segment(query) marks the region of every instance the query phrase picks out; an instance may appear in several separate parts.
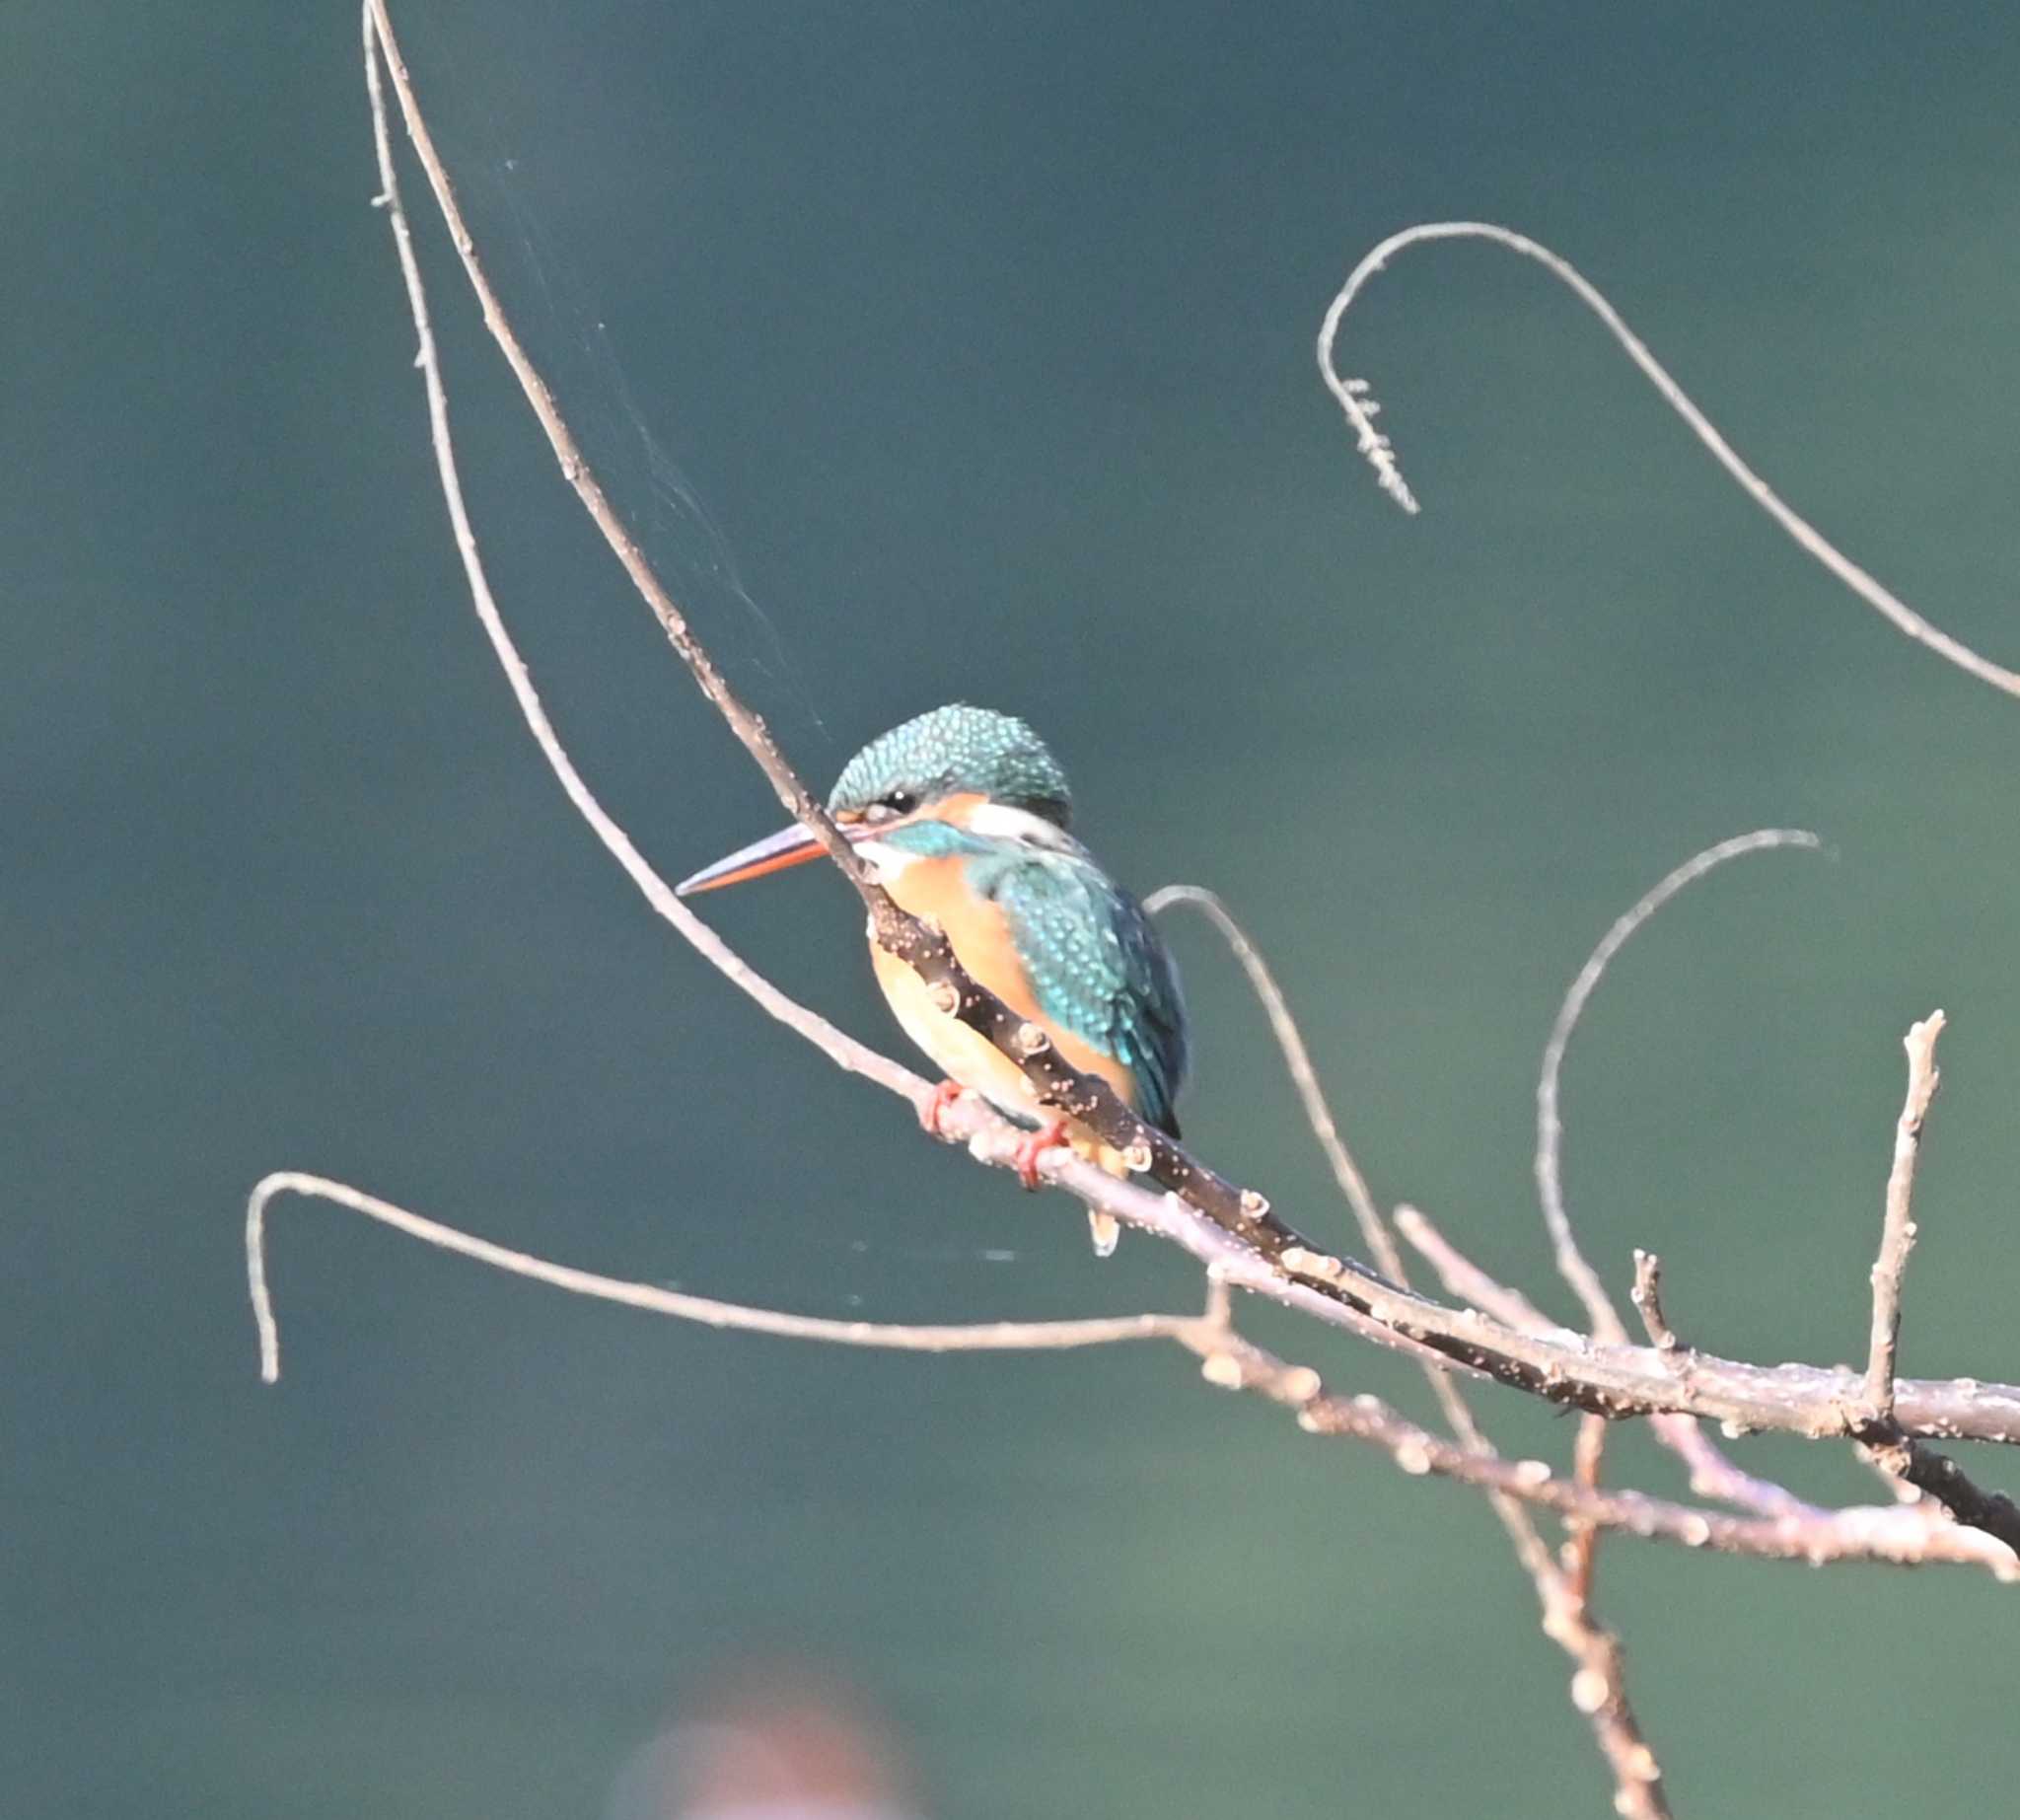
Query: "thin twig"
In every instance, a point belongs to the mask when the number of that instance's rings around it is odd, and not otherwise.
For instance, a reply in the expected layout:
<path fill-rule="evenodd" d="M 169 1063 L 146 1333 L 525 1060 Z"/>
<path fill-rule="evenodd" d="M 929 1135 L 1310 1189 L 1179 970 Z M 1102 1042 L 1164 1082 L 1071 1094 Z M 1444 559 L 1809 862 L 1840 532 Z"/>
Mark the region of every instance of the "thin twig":
<path fill-rule="evenodd" d="M 766 776 L 784 807 L 811 832 L 875 912 L 884 896 L 829 816 L 797 775 L 759 718 L 738 698 L 612 507 L 544 381 L 523 346 L 476 254 L 475 244 L 414 93 L 384 0 L 364 0 L 366 52 L 383 184 L 388 197 L 395 197 L 373 40 L 385 59 L 407 131 L 482 311 L 485 324 L 529 400 L 566 477 L 701 690 Z M 410 302 L 418 288 L 418 278 L 409 273 Z"/>
<path fill-rule="evenodd" d="M 1511 1492 L 1488 1489 L 1488 1502 L 1536 1590 L 1544 1633 L 1574 1660 L 1573 1700 L 1593 1727 L 1596 1743 L 1616 1777 L 1616 1810 L 1633 1820 L 1668 1820 L 1658 1763 L 1628 1700 L 1618 1639 L 1596 1618 L 1589 1600 L 1594 1528 L 1581 1527 L 1581 1558 L 1574 1571 L 1560 1567 L 1542 1538 L 1532 1514 Z M 1177 904 L 1200 910 L 1228 943 L 1262 1007 L 1306 1117 L 1373 1258 L 1398 1286 L 1409 1286 L 1405 1258 L 1356 1162 L 1345 1144 L 1289 1003 L 1258 947 L 1217 895 L 1200 887 L 1172 884 L 1151 895 L 1145 907 L 1153 915 Z M 1447 1371 L 1426 1364 L 1425 1375 L 1453 1435 L 1477 1458 L 1497 1457 L 1460 1388 Z"/>
<path fill-rule="evenodd" d="M 1449 1292 L 1462 1303 L 1484 1310 L 1509 1328 L 1537 1336 L 1553 1337 L 1569 1345 L 1579 1337 L 1542 1312 L 1519 1289 L 1500 1283 L 1457 1249 L 1419 1208 L 1406 1203 L 1397 1209 L 1395 1224 L 1409 1244 L 1422 1256 Z"/>
<path fill-rule="evenodd" d="M 1154 916 L 1179 904 L 1196 909 L 1214 925 L 1229 946 L 1262 1008 L 1310 1127 L 1379 1269 L 1406 1287 L 1405 1264 L 1364 1177 L 1340 1134 L 1298 1025 L 1273 975 L 1257 947 L 1216 892 L 1190 884 L 1171 884 L 1157 890 L 1144 901 L 1144 909 Z"/>
<path fill-rule="evenodd" d="M 1624 1344 L 1628 1335 L 1607 1291 L 1579 1247 L 1563 1197 L 1561 1174 L 1561 1072 L 1570 1040 L 1607 968 L 1630 939 L 1682 889 L 1725 861 L 1753 851 L 1787 845 L 1818 846 L 1818 838 L 1804 831 L 1765 830 L 1722 842 L 1695 855 L 1665 878 L 1613 924 L 1578 973 L 1560 1004 L 1541 1061 L 1537 1094 L 1537 1144 L 1533 1168 L 1557 1269 L 1585 1306 L 1593 1335 L 1606 1344 Z M 1598 1530 L 1590 1524 L 1573 1524 L 1563 1552 L 1564 1568 L 1575 1597 L 1588 1598 L 1596 1568 Z M 1589 1414 L 1581 1420 L 1576 1442 L 1576 1476 L 1579 1484 L 1596 1490 L 1601 1480 L 1608 1425 L 1601 1417 Z"/>
<path fill-rule="evenodd" d="M 422 1242 L 553 1288 L 714 1328 L 870 1348 L 933 1353 L 1076 1349 L 1147 1340 L 1172 1340 L 1202 1358 L 1210 1381 L 1262 1392 L 1301 1407 L 1321 1398 L 1318 1373 L 1286 1364 L 1241 1339 L 1209 1307 L 1205 1315 L 1144 1314 L 1074 1321 L 909 1325 L 827 1319 L 721 1301 L 556 1264 L 451 1227 L 330 1178 L 287 1170 L 262 1179 L 248 1201 L 246 1236 L 249 1278 L 260 1343 L 262 1377 L 277 1382 L 280 1367 L 279 1337 L 265 1275 L 265 1221 L 269 1204 L 284 1193 L 327 1201 Z M 1864 1547 L 1844 1537 L 1827 1554 L 1817 1554 L 1793 1535 L 1732 1527 L 1725 1518 L 1626 1492 L 1589 1498 L 1577 1486 L 1553 1478 L 1542 1462 L 1511 1463 L 1447 1446 L 1369 1399 L 1356 1399 L 1344 1415 L 1322 1400 L 1308 1427 L 1379 1444 L 1410 1472 L 1431 1471 L 1646 1537 L 1777 1559 L 1893 1560 L 1886 1534 L 1877 1532 Z M 1415 1464 L 1414 1444 L 1427 1438 L 1446 1451 L 1424 1467 Z M 1701 1538 L 1692 1518 L 1699 1513 L 1715 1526 Z"/>
<path fill-rule="evenodd" d="M 769 1014 L 808 1040 L 843 1069 L 859 1073 L 922 1105 L 928 1084 L 786 995 L 747 964 L 680 899 L 596 797 L 563 748 L 491 591 L 463 494 L 430 312 L 402 201 L 391 143 L 374 38 L 374 16 L 368 3 L 365 13 L 365 66 L 380 187 L 377 200 L 389 217 L 416 335 L 438 477 L 475 612 L 533 738 L 572 805 L 659 915 Z"/>
<path fill-rule="evenodd" d="M 1685 1463 L 1693 1492 L 1763 1514 L 1822 1520 L 1831 1513 L 1808 1503 L 1775 1483 L 1745 1473 L 1715 1446 L 1693 1417 L 1659 1413 L 1648 1419 L 1656 1437 Z M 1448 1240 L 1423 1213 L 1412 1207 L 1398 1210 L 1398 1226 L 1410 1244 L 1426 1258 L 1448 1291 L 1512 1325 L 1541 1335 L 1565 1333 L 1516 1290 L 1497 1281 Z M 1650 1338 L 1666 1357 L 1676 1360 L 1676 1340 L 1663 1326 L 1668 1344 L 1651 1328 Z M 1637 1262 L 1646 1258 L 1660 1267 L 1652 1254 L 1636 1251 Z"/>
<path fill-rule="evenodd" d="M 1895 1400 L 1895 1374 L 1904 1271 L 1917 1232 L 1912 1209 L 1914 1175 L 1923 1125 L 1940 1080 L 1933 1054 L 1946 1020 L 1940 1009 L 1912 1026 L 1904 1042 L 1909 1064 L 1906 1097 L 1897 1123 L 1893 1155 L 1887 1187 L 1881 1245 L 1870 1274 L 1872 1298 L 1869 1355 L 1864 1388 L 1864 1414 L 1873 1422 L 1892 1421 Z"/>
<path fill-rule="evenodd" d="M 966 972 L 943 931 L 903 911 L 873 878 L 782 754 L 762 722 L 732 690 L 615 512 L 508 318 L 479 257 L 444 162 L 433 141 L 383 0 L 364 0 L 364 29 L 383 192 L 397 211 L 376 59 L 383 56 L 407 131 L 489 331 L 529 401 L 567 480 L 697 684 L 770 781 L 781 802 L 816 837 L 866 907 L 875 942 L 951 996 L 953 1014 L 984 1037 L 1023 1071 L 1042 1103 L 1071 1115 L 1122 1154 L 1144 1153 L 1147 1173 L 1228 1230 L 1276 1260 L 1311 1251 L 1271 1210 L 1266 1197 L 1229 1182 L 1188 1152 L 1165 1131 L 1144 1122 L 1104 1079 L 1073 1068 L 1038 1025 L 1029 1023 Z M 411 302 L 419 298 L 420 282 L 403 226 L 396 229 Z M 438 468 L 447 412 L 436 410 L 439 379 L 430 385 L 431 415 L 438 425 Z M 468 566 L 475 546 L 466 520 L 457 529 Z M 423 339 L 422 358 L 432 359 L 432 343 Z M 692 916 L 674 925 L 687 935 Z M 1320 1293 L 1333 1292 L 1321 1276 Z"/>
<path fill-rule="evenodd" d="M 1885 1561 L 1907 1565 L 1939 1562 L 1988 1567 L 2002 1580 L 2020 1580 L 2020 1561 L 2010 1549 L 1964 1553 L 1933 1546 L 1928 1526 L 1899 1520 L 1912 1514 L 1899 1507 L 1860 1507 L 1827 1513 L 1832 1521 L 1812 1526 L 1790 1518 L 1741 1516 L 1676 1503 L 1636 1492 L 1593 1490 L 1552 1472 L 1547 1462 L 1479 1454 L 1438 1437 L 1372 1396 L 1329 1397 L 1316 1370 L 1289 1364 L 1252 1343 L 1229 1335 L 1207 1343 L 1196 1333 L 1179 1338 L 1190 1350 L 1211 1345 L 1205 1376 L 1222 1387 L 1254 1390 L 1294 1410 L 1306 1431 L 1364 1441 L 1384 1448 L 1407 1474 L 1447 1477 L 1479 1489 L 1492 1489 L 1596 1527 L 1693 1548 L 1814 1564 Z"/>
<path fill-rule="evenodd" d="M 329 1178 L 286 1170 L 265 1177 L 253 1190 L 247 1208 L 246 1242 L 250 1291 L 258 1335 L 262 1380 L 274 1384 L 280 1376 L 279 1333 L 268 1286 L 265 1259 L 265 1217 L 270 1202 L 283 1193 L 326 1201 L 433 1246 L 557 1289 L 714 1328 L 858 1347 L 932 1353 L 1059 1350 L 1153 1339 L 1190 1340 L 1202 1317 L 1153 1313 L 1080 1320 L 915 1325 L 822 1318 L 717 1300 L 564 1266 L 465 1232 Z"/>
<path fill-rule="evenodd" d="M 1691 1468 L 1691 1489 L 1700 1496 L 1715 1498 L 1794 1526 L 1828 1554 L 1846 1547 L 1856 1554 L 1876 1546 L 1890 1559 L 1952 1562 L 1985 1567 L 2001 1579 L 2020 1575 L 2014 1548 L 1993 1531 L 1952 1520 L 1926 1503 L 1834 1509 L 1809 1503 L 1774 1483 L 1743 1472 L 1718 1450 L 1692 1417 L 1672 1414 L 1649 1418 L 1657 1436 Z M 1462 1253 L 1416 1209 L 1400 1212 L 1399 1227 L 1453 1291 L 1514 1314 L 1524 1305 L 1519 1295 L 1497 1282 Z M 1687 1376 L 1696 1355 L 1682 1347 L 1664 1353 L 1681 1376 Z M 1551 1331 L 1552 1323 L 1531 1310 L 1538 1331 Z"/>
<path fill-rule="evenodd" d="M 1583 1603 L 1591 1598 L 1596 1567 L 1598 1531 L 1594 1524 L 1573 1522 L 1560 1555 L 1562 1567 L 1574 1596 Z M 1585 1490 L 1596 1492 L 1600 1489 L 1605 1446 L 1610 1426 L 1604 1418 L 1587 1414 L 1580 1418 L 1574 1444 L 1573 1482 Z"/>
<path fill-rule="evenodd" d="M 1754 852 L 1791 847 L 1817 849 L 1823 844 L 1816 835 L 1804 830 L 1766 829 L 1718 842 L 1676 867 L 1613 923 L 1578 972 L 1561 1002 L 1543 1054 L 1537 1089 L 1537 1141 L 1533 1171 L 1558 1270 L 1575 1290 L 1586 1309 L 1594 1336 L 1614 1346 L 1626 1341 L 1626 1332 L 1604 1285 L 1580 1250 L 1565 1204 L 1562 1187 L 1561 1073 L 1568 1045 L 1593 994 L 1614 959 L 1643 926 L 1685 888 L 1728 861 Z"/>
<path fill-rule="evenodd" d="M 1672 1352 L 1678 1349 L 1679 1342 L 1667 1319 L 1661 1300 L 1661 1259 L 1656 1253 L 1638 1248 L 1634 1252 L 1635 1279 L 1630 1299 L 1640 1315 L 1650 1340 L 1661 1351 Z"/>
<path fill-rule="evenodd" d="M 1583 302 L 1712 457 L 1804 552 L 1907 635 L 1969 674 L 2010 695 L 2020 696 L 2020 675 L 1984 657 L 1924 619 L 1865 570 L 1845 556 L 1812 525 L 1789 507 L 1737 453 L 1655 358 L 1601 292 L 1563 258 L 1536 241 L 1502 226 L 1483 222 L 1450 221 L 1415 225 L 1385 239 L 1359 261 L 1326 313 L 1316 346 L 1322 376 L 1355 431 L 1360 451 L 1371 463 L 1384 489 L 1407 512 L 1416 513 L 1418 504 L 1401 475 L 1390 440 L 1373 427 L 1373 403 L 1364 381 L 1341 378 L 1333 349 L 1344 315 L 1367 283 L 1395 255 L 1418 243 L 1470 238 L 1488 241 L 1540 263 Z"/>
<path fill-rule="evenodd" d="M 1765 1514 L 1788 1516 L 1808 1521 L 1824 1521 L 1830 1514 L 1774 1482 L 1744 1472 L 1706 1435 L 1701 1424 L 1688 1416 L 1668 1414 L 1649 1419 L 1655 1435 L 1685 1464 L 1693 1492 Z M 1657 1253 L 1635 1249 L 1635 1286 L 1629 1294 L 1651 1342 L 1672 1361 L 1680 1375 L 1688 1377 L 1694 1359 L 1670 1325 L 1661 1297 L 1662 1263 Z"/>
<path fill-rule="evenodd" d="M 1872 1312 L 1869 1358 L 1861 1404 L 1850 1419 L 1863 1455 L 1885 1478 L 1913 1489 L 1933 1500 L 1958 1521 L 1987 1532 L 2020 1549 L 2020 1508 L 2003 1493 L 1980 1488 L 1952 1459 L 1903 1434 L 1895 1419 L 1896 1367 L 1905 1269 L 1918 1230 L 1912 1210 L 1914 1180 L 1924 1123 L 1941 1081 L 1934 1051 L 1947 1019 L 1940 1009 L 1912 1026 L 1904 1042 L 1908 1062 L 1908 1083 L 1897 1127 L 1886 1197 L 1881 1245 L 1871 1273 Z"/>

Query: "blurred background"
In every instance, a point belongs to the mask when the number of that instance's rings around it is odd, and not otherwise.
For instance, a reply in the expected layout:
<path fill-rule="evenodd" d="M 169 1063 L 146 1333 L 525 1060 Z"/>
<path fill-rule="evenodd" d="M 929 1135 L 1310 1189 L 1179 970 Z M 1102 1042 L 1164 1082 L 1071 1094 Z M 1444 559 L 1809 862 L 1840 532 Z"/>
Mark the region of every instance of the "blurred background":
<path fill-rule="evenodd" d="M 753 1010 L 659 925 L 568 809 L 520 726 L 469 611 L 431 472 L 407 317 L 374 191 L 354 7 L 219 0 L 202 8 L 0 8 L 0 405 L 13 482 L 0 492 L 0 1806 L 10 1815 L 523 1817 L 687 1812 L 730 1710 L 819 1746 L 805 1676 L 853 1712 L 857 1807 L 939 1817 L 1605 1813 L 1610 1795 L 1531 1599 L 1482 1504 L 1207 1389 L 1176 1352 L 929 1361 L 720 1336 L 537 1290 L 306 1202 L 279 1208 L 272 1252 L 288 1375 L 259 1386 L 240 1254 L 243 1196 L 264 1170 L 302 1166 L 577 1266 L 815 1313 L 937 1321 L 1193 1305 L 1185 1262 L 1137 1239 L 1098 1267 L 1077 1206 L 975 1171 Z M 405 0 L 396 19 L 499 281 L 612 486 L 705 636 L 819 786 L 887 724 L 961 696 L 1026 713 L 1067 763 L 1093 846 L 1139 891 L 1182 878 L 1224 891 L 1281 971 L 1366 1170 L 1562 1316 L 1528 1184 L 1534 1066 L 1557 997 L 1611 917 L 1697 846 L 1766 823 L 1818 829 L 1831 852 L 1748 858 L 1682 899 L 1606 983 L 1567 1070 L 1567 1189 L 1594 1259 L 1623 1287 L 1636 1243 L 1664 1253 L 1672 1318 L 1699 1345 L 1766 1361 L 1855 1356 L 1910 1019 L 1949 1009 L 1903 1351 L 1910 1372 L 2015 1378 L 2020 707 L 1912 646 L 1798 554 L 1714 470 L 1571 299 L 1532 266 L 1474 245 L 1407 255 L 1348 323 L 1341 364 L 1373 379 L 1423 517 L 1381 496 L 1314 371 L 1310 343 L 1332 290 L 1374 239 L 1422 217 L 1505 219 L 1578 261 L 1784 495 L 1955 634 L 2018 662 L 2020 28 L 1992 8 L 752 4 Z M 1930 1762 L 1966 1812 L 2015 1785 L 2014 1595 L 1962 1572 L 1766 1566 L 1613 1543 L 1599 1576 L 1680 1813 L 1795 1819 L 1927 1808 Z M 416 197 L 473 510 L 503 605 L 586 774 L 670 876 L 776 826 L 779 814 L 567 495 Z M 1177 926 L 1200 1052 L 1188 1136 L 1312 1231 L 1346 1233 L 1253 1006 L 1210 935 Z M 809 871 L 705 905 L 744 953 L 852 1029 L 895 1046 L 840 881 Z M 1427 1401 L 1391 1359 L 1258 1319 L 1342 1387 Z M 1873 1493 L 1847 1462 L 1757 1440 L 1741 1456 L 1824 1497 Z M 1505 1446 L 1566 1454 L 1567 1424 L 1501 1393 L 1479 1401 Z M 1611 1470 L 1673 1491 L 1669 1463 L 1623 1434 Z"/>

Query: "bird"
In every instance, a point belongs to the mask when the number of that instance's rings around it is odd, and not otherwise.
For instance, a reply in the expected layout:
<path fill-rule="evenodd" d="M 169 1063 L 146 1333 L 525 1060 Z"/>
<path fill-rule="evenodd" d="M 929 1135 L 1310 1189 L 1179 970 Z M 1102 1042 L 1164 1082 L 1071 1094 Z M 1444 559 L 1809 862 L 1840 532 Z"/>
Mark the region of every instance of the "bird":
<path fill-rule="evenodd" d="M 1021 1017 L 1040 1026 L 1071 1066 L 1104 1079 L 1142 1121 L 1175 1138 L 1181 1134 L 1175 1109 L 1190 1063 L 1188 1020 L 1178 969 L 1138 899 L 1114 880 L 1070 831 L 1071 793 L 1059 764 L 1026 721 L 1012 714 L 954 702 L 921 714 L 872 740 L 843 766 L 828 801 L 829 814 L 873 877 L 904 911 L 939 926 L 964 970 Z M 970 1090 L 1029 1131 L 1015 1157 L 1023 1185 L 1036 1188 L 1040 1158 L 1063 1145 L 1120 1178 L 1133 1173 L 1126 1157 L 1082 1124 L 1045 1106 L 1017 1063 L 936 1002 L 926 983 L 871 939 L 874 976 L 902 1030 L 947 1076 L 921 1114 L 921 1124 L 937 1135 L 945 1110 Z M 682 898 L 715 890 L 820 858 L 824 850 L 811 833 L 797 824 L 727 855 L 675 887 Z M 1089 1209 L 1095 1254 L 1109 1257 L 1119 1235 L 1113 1214 Z"/>

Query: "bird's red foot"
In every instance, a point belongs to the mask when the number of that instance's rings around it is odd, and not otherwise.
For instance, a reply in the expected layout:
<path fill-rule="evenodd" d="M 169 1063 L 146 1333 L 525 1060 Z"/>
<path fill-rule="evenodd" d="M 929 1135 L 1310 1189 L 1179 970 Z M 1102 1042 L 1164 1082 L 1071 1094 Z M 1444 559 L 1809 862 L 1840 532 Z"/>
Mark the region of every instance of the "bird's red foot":
<path fill-rule="evenodd" d="M 1046 1152 L 1052 1149 L 1070 1147 L 1065 1136 L 1066 1121 L 1062 1118 L 1055 1118 L 1019 1141 L 1013 1160 L 1020 1181 L 1027 1192 L 1039 1188 L 1039 1162 Z"/>
<path fill-rule="evenodd" d="M 936 1086 L 930 1099 L 919 1111 L 919 1123 L 925 1131 L 936 1138 L 944 1136 L 942 1122 L 948 1109 L 968 1090 L 952 1080 L 943 1080 Z"/>

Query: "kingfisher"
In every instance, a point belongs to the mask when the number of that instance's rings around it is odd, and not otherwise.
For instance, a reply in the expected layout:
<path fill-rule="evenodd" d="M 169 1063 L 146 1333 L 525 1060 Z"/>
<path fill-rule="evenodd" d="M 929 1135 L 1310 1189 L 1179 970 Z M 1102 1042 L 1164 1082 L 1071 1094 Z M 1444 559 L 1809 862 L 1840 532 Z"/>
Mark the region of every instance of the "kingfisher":
<path fill-rule="evenodd" d="M 1189 1066 L 1187 1019 L 1177 968 L 1138 900 L 1109 876 L 1069 830 L 1072 800 L 1062 768 L 1027 723 L 1014 715 L 952 703 L 919 715 L 874 740 L 845 764 L 828 801 L 829 815 L 901 909 L 941 928 L 965 971 L 1021 1017 L 1041 1027 L 1071 1066 L 1104 1079 L 1144 1122 L 1177 1138 L 1175 1104 Z M 1024 1186 L 1035 1189 L 1040 1158 L 1063 1145 L 1119 1177 L 1131 1173 L 1124 1156 L 1080 1123 L 1044 1106 L 1020 1067 L 977 1032 L 935 1004 L 925 982 L 871 940 L 876 981 L 903 1032 L 946 1075 L 920 1120 L 936 1135 L 946 1108 L 970 1090 L 1029 1131 L 1015 1158 Z M 676 887 L 685 898 L 817 859 L 824 849 L 797 824 L 705 867 Z M 1112 1214 L 1089 1210 L 1096 1255 L 1110 1256 L 1119 1235 Z"/>

